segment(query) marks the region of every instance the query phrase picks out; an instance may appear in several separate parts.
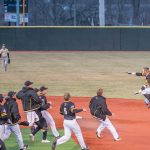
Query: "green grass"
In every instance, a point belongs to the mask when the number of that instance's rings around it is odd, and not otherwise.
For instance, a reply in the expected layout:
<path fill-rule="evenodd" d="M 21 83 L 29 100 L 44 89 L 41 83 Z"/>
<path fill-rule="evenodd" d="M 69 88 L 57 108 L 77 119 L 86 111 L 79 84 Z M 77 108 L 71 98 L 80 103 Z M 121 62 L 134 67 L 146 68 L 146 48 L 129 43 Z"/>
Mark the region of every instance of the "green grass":
<path fill-rule="evenodd" d="M 41 143 L 41 139 L 42 133 L 40 132 L 35 136 L 35 140 L 36 141 L 32 142 L 29 137 L 30 130 L 28 129 L 22 129 L 21 131 L 23 136 L 24 142 L 24 143 L 29 145 L 29 150 L 50 150 L 51 148 L 52 140 L 53 142 L 54 138 L 49 132 L 48 137 L 48 138 L 51 142 L 47 144 L 43 144 Z M 59 146 L 57 146 L 56 150 L 80 150 L 80 148 L 71 138 L 69 141 Z M 7 150 L 15 150 L 19 149 L 18 144 L 17 145 L 15 137 L 12 133 L 10 137 L 6 142 L 5 142 Z M 60 131 L 61 135 L 63 135 L 63 131 Z"/>
<path fill-rule="evenodd" d="M 150 52 L 70 52 L 54 52 L 50 53 L 46 52 L 41 53 L 41 52 L 34 53 L 34 52 L 25 53 L 25 52 L 20 53 L 16 52 L 12 52 L 10 53 L 12 61 L 7 73 L 5 73 L 0 70 L 0 92 L 5 93 L 9 90 L 19 90 L 22 86 L 25 80 L 31 80 L 35 83 L 34 87 L 38 87 L 41 85 L 46 85 L 49 89 L 49 95 L 57 95 L 61 96 L 64 92 L 68 91 L 74 96 L 91 96 L 95 95 L 96 90 L 101 87 L 104 88 L 106 97 L 123 98 L 133 98 L 137 99 L 142 97 L 140 96 L 134 96 L 133 93 L 139 89 L 144 82 L 144 77 L 136 77 L 127 75 L 125 72 L 130 71 L 141 71 L 144 66 L 149 66 L 149 60 Z"/>

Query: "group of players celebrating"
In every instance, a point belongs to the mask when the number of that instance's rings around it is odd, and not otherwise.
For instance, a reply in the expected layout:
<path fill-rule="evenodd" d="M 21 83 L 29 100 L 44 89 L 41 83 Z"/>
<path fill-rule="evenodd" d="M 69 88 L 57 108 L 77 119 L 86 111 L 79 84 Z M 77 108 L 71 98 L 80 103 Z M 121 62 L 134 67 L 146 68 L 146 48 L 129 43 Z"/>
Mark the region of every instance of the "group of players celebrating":
<path fill-rule="evenodd" d="M 48 126 L 50 126 L 53 134 L 57 139 L 60 135 L 56 128 L 55 123 L 52 116 L 51 115 L 48 111 L 48 110 L 51 106 L 51 102 L 48 102 L 46 96 L 48 88 L 42 86 L 38 89 L 36 88 L 35 90 L 32 86 L 34 82 L 28 81 L 27 80 L 24 84 L 23 88 L 17 93 L 13 91 L 9 91 L 4 101 L 4 97 L 1 93 L 0 96 L 0 144 L 0 148 L 1 150 L 5 150 L 6 148 L 4 142 L 7 138 L 8 139 L 12 131 L 15 134 L 20 150 L 26 150 L 28 147 L 28 145 L 25 145 L 23 141 L 22 134 L 20 130 L 20 126 L 19 125 L 27 126 L 31 127 L 31 132 L 30 136 L 32 141 L 34 141 L 35 134 L 39 131 L 42 130 L 43 134 L 43 138 L 41 142 L 44 143 L 48 143 L 51 141 L 47 140 L 47 136 Z M 16 99 L 20 99 L 22 103 L 23 109 L 26 115 L 27 119 L 27 121 L 21 121 L 21 116 L 19 113 L 18 102 L 17 104 Z"/>
<path fill-rule="evenodd" d="M 69 140 L 73 131 L 80 145 L 82 150 L 91 150 L 85 143 L 80 126 L 76 120 L 77 118 L 75 114 L 87 110 L 83 108 L 79 109 L 76 108 L 74 103 L 70 100 L 71 98 L 70 93 L 64 93 L 64 101 L 60 107 L 60 114 L 64 116 L 64 136 L 60 136 L 60 135 L 56 128 L 54 120 L 48 110 L 51 106 L 51 102 L 47 100 L 46 96 L 48 88 L 42 86 L 38 89 L 33 87 L 33 82 L 29 81 L 26 81 L 22 89 L 18 92 L 13 91 L 9 91 L 6 97 L 0 94 L 0 146 L 1 150 L 6 150 L 5 146 L 4 141 L 9 138 L 12 131 L 15 134 L 20 150 L 24 150 L 28 149 L 28 145 L 24 144 L 22 134 L 20 130 L 20 125 L 27 126 L 31 127 L 31 132 L 29 135 L 32 141 L 34 141 L 35 136 L 37 132 L 41 130 L 43 134 L 42 143 L 48 143 L 50 142 L 47 138 L 48 127 L 50 126 L 55 139 L 51 145 L 51 150 L 55 150 L 57 145 L 63 144 Z M 106 103 L 106 99 L 103 95 L 103 89 L 98 89 L 97 95 L 92 98 L 89 104 L 90 111 L 92 116 L 100 122 L 100 126 L 98 128 L 96 132 L 97 137 L 101 139 L 101 132 L 105 129 L 103 128 L 108 128 L 112 134 L 115 141 L 119 141 L 120 138 L 116 130 L 107 116 L 111 116 L 112 114 L 108 108 Z M 27 121 L 22 121 L 18 106 L 17 99 L 20 99 L 22 103 L 23 109 L 26 115 Z"/>

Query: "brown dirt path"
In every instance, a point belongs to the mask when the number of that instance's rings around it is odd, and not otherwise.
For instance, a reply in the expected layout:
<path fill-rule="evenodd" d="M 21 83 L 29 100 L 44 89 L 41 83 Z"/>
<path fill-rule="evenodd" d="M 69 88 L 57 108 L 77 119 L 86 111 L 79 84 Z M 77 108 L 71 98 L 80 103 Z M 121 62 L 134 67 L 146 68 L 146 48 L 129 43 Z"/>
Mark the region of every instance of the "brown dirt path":
<path fill-rule="evenodd" d="M 142 150 L 140 149 L 149 150 L 150 148 L 150 109 L 147 109 L 143 102 L 144 101 L 139 100 L 139 101 L 135 100 L 119 99 L 108 99 L 107 103 L 110 109 L 114 114 L 114 116 L 110 117 L 111 120 L 114 125 L 119 133 L 122 139 L 122 141 L 114 142 L 112 137 L 108 130 L 106 128 L 102 134 L 103 138 L 101 140 L 97 139 L 95 133 L 98 126 L 99 126 L 99 122 L 92 118 L 90 114 L 89 113 L 89 109 L 86 113 L 84 112 L 77 114 L 83 117 L 83 119 L 78 120 L 79 123 L 82 129 L 83 134 L 86 142 L 90 147 L 91 150 Z M 56 122 L 56 124 L 58 128 L 62 128 L 63 126 L 63 119 L 61 115 L 59 113 L 59 109 L 60 105 L 63 101 L 63 97 L 56 97 L 52 96 L 48 98 L 53 104 L 53 109 L 49 110 L 50 112 L 53 116 Z M 75 102 L 75 103 L 77 107 L 84 107 L 88 109 L 88 106 L 90 98 L 86 97 L 75 97 L 71 99 Z M 20 111 L 22 115 L 22 120 L 25 119 L 25 115 L 22 110 L 22 108 L 20 105 Z"/>

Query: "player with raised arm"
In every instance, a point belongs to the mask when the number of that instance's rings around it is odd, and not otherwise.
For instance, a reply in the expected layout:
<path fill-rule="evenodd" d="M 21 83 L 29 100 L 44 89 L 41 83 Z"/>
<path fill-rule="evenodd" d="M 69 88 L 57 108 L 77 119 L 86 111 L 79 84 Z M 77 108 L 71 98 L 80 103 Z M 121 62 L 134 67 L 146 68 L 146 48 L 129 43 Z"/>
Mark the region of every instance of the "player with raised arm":
<path fill-rule="evenodd" d="M 145 76 L 146 77 L 145 80 L 146 80 L 145 83 L 146 83 L 150 82 L 150 72 L 149 67 L 144 67 L 142 71 L 143 72 L 127 72 L 127 74 L 132 75 L 141 76 Z"/>

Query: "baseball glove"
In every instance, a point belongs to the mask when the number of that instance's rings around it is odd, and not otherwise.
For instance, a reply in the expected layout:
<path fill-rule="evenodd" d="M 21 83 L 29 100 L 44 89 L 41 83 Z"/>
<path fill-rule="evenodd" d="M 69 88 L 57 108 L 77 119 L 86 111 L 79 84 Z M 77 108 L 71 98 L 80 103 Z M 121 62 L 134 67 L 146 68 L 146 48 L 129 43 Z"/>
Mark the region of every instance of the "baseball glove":
<path fill-rule="evenodd" d="M 11 62 L 9 57 L 8 62 L 9 65 Z"/>

